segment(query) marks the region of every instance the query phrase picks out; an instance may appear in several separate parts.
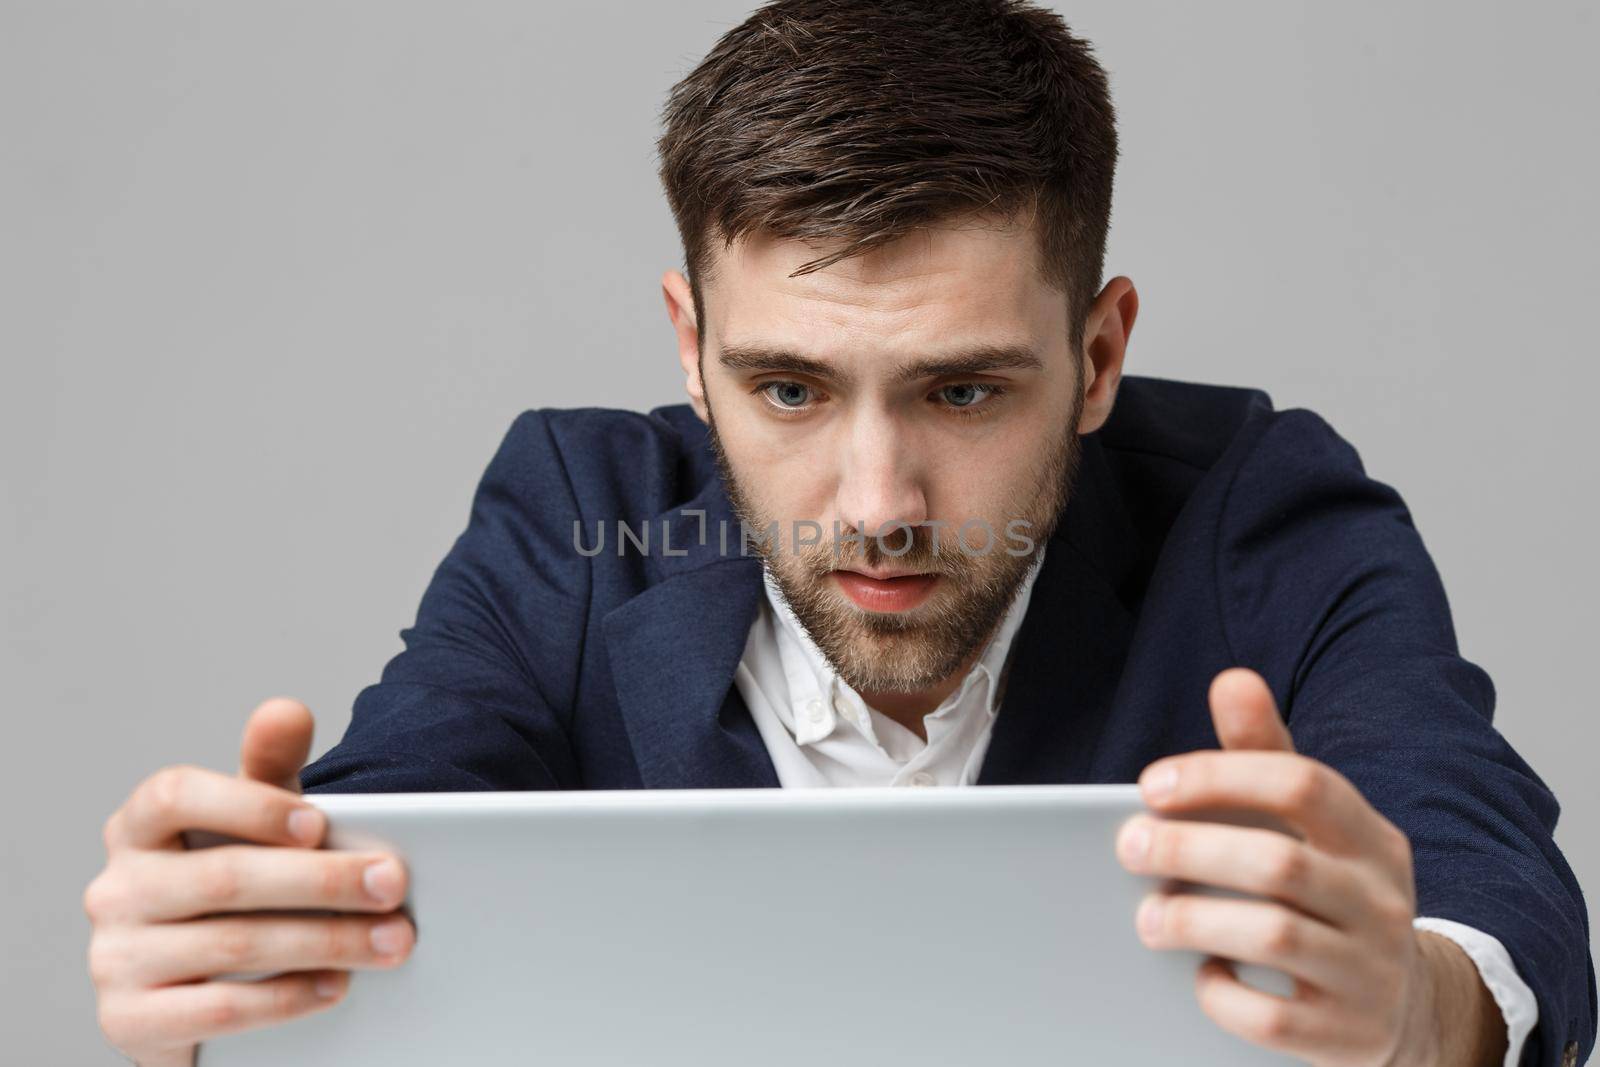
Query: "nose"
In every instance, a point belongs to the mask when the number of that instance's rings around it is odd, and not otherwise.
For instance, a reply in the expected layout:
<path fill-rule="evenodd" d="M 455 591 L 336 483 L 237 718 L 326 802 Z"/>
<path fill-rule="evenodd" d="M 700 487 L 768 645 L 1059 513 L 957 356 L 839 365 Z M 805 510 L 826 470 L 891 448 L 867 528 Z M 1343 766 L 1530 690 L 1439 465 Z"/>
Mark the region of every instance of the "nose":
<path fill-rule="evenodd" d="M 841 472 L 836 498 L 837 517 L 844 529 L 854 528 L 870 538 L 883 529 L 886 543 L 894 547 L 905 543 L 905 532 L 892 530 L 895 522 L 914 526 L 928 519 L 927 499 L 922 487 L 921 466 L 913 440 L 885 413 L 868 410 L 857 414 L 842 445 Z"/>

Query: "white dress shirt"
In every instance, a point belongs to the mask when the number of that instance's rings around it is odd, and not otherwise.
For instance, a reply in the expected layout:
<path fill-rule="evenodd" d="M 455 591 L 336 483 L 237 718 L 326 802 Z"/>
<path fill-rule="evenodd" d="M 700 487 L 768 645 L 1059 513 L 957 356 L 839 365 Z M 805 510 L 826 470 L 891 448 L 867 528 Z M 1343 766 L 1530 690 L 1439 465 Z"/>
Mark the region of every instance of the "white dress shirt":
<path fill-rule="evenodd" d="M 976 782 L 1000 702 L 998 694 L 1014 636 L 1024 616 L 1044 553 L 1042 548 L 1019 591 L 973 668 L 950 695 L 924 718 L 927 741 L 866 704 L 855 690 L 842 681 L 790 609 L 763 563 L 766 590 L 734 680 L 756 724 L 783 788 L 810 788 L 841 786 L 966 786 Z M 1525 1039 L 1537 1021 L 1537 1002 L 1501 942 L 1493 936 L 1458 922 L 1418 916 L 1412 925 L 1449 937 L 1471 958 L 1505 1018 L 1509 1043 L 1503 1067 L 1516 1067 Z"/>

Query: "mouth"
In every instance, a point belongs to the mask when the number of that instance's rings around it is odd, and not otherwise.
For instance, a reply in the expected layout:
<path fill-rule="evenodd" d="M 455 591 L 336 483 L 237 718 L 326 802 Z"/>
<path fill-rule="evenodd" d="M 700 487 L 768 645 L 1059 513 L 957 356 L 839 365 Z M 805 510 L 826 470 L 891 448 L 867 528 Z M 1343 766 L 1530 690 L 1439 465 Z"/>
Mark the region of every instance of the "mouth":
<path fill-rule="evenodd" d="M 842 591 L 859 607 L 872 612 L 898 613 L 912 610 L 928 599 L 941 577 L 938 573 L 916 573 L 884 574 L 877 577 L 852 570 L 835 570 L 830 572 Z"/>

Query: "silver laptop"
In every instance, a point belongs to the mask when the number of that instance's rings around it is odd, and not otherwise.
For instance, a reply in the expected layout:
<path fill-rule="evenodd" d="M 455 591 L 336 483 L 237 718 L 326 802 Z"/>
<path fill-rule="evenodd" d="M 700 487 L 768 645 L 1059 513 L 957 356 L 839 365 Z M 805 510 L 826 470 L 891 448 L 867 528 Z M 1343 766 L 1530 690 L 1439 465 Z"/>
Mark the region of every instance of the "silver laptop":
<path fill-rule="evenodd" d="M 1135 906 L 1155 881 L 1125 872 L 1113 853 L 1117 828 L 1142 806 L 1135 785 L 907 789 L 748 790 L 310 795 L 329 814 L 331 847 L 391 847 L 407 860 L 417 941 L 409 960 L 391 971 L 356 971 L 345 999 L 329 1010 L 267 1029 L 218 1038 L 201 1046 L 199 1067 L 522 1064 L 544 1067 L 888 1067 L 1181 1064 L 1226 1067 L 1289 1063 L 1221 1030 L 1198 1009 L 1193 990 L 1198 953 L 1145 948 L 1134 931 Z M 1288 979 L 1277 972 L 1245 967 L 1240 976 L 1272 992 L 1288 992 Z"/>

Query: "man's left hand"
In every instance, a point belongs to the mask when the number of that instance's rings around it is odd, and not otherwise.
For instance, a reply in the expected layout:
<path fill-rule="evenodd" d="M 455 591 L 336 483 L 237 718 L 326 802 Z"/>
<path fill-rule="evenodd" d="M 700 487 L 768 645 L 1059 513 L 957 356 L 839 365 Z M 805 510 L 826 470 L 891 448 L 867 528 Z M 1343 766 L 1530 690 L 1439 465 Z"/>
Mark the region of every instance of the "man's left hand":
<path fill-rule="evenodd" d="M 1499 1063 L 1505 1052 L 1505 1025 L 1469 957 L 1445 937 L 1413 929 L 1416 898 L 1408 836 L 1374 809 L 1348 779 L 1326 764 L 1296 753 L 1268 686 L 1256 672 L 1234 667 L 1215 676 L 1208 699 L 1221 750 L 1195 751 L 1154 761 L 1139 777 L 1143 798 L 1156 815 L 1131 818 L 1116 841 L 1120 860 L 1132 872 L 1251 893 L 1266 899 L 1221 898 L 1185 892 L 1155 892 L 1141 904 L 1135 921 L 1141 938 L 1149 947 L 1196 950 L 1209 955 L 1197 971 L 1196 994 L 1201 1007 L 1221 1027 L 1253 1043 L 1330 1067 L 1422 1067 Z M 1227 960 L 1260 964 L 1284 972 L 1295 980 L 1292 997 L 1272 995 L 1241 982 Z M 1265 814 L 1294 830 L 1298 837 L 1272 830 L 1159 817 L 1221 810 Z"/>

